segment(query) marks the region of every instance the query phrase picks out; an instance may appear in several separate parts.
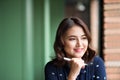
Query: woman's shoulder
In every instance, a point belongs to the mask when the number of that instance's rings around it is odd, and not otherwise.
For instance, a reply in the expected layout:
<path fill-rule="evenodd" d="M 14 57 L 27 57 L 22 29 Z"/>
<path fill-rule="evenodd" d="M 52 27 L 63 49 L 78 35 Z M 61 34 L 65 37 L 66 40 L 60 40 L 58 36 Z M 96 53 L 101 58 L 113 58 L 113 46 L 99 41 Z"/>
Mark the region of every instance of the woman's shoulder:
<path fill-rule="evenodd" d="M 106 73 L 104 61 L 101 57 L 97 56 L 95 58 L 94 56 L 93 64 L 93 68 L 94 72 L 93 76 L 94 74 L 94 78 L 102 80 L 106 80 Z"/>
<path fill-rule="evenodd" d="M 104 66 L 104 61 L 101 57 L 97 56 L 95 56 L 92 62 L 94 65 L 94 66 L 99 67 L 100 66 Z"/>
<path fill-rule="evenodd" d="M 88 64 L 95 67 L 95 66 L 104 65 L 104 60 L 99 56 L 95 56 L 91 62 L 89 63 Z"/>
<path fill-rule="evenodd" d="M 56 72 L 56 67 L 53 63 L 53 61 L 50 61 L 46 63 L 45 68 L 44 67 L 45 72 L 54 72 L 52 71 Z"/>
<path fill-rule="evenodd" d="M 93 60 L 93 62 L 97 63 L 100 62 L 104 62 L 102 58 L 99 56 L 95 56 Z"/>
<path fill-rule="evenodd" d="M 50 61 L 46 63 L 45 68 L 55 68 L 55 66 L 53 62 L 54 61 Z"/>

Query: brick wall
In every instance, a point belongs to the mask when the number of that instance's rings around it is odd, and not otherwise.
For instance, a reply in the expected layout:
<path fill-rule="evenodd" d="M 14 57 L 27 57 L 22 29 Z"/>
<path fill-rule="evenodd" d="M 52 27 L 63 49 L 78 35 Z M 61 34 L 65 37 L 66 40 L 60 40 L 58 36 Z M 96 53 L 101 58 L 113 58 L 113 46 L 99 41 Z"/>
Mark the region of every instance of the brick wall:
<path fill-rule="evenodd" d="M 104 12 L 103 10 L 104 18 L 104 47 L 105 61 L 107 73 L 107 76 L 108 80 L 120 80 L 120 0 L 104 0 Z"/>

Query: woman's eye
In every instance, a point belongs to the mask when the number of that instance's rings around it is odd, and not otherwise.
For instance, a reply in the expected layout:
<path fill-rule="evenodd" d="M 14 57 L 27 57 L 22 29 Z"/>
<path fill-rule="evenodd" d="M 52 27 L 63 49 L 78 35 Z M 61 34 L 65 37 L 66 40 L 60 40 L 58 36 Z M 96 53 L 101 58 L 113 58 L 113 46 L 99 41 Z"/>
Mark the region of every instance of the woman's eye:
<path fill-rule="evenodd" d="M 83 39 L 87 39 L 87 37 L 85 36 L 83 37 L 81 38 Z"/>
<path fill-rule="evenodd" d="M 69 38 L 70 41 L 77 40 L 74 38 Z"/>

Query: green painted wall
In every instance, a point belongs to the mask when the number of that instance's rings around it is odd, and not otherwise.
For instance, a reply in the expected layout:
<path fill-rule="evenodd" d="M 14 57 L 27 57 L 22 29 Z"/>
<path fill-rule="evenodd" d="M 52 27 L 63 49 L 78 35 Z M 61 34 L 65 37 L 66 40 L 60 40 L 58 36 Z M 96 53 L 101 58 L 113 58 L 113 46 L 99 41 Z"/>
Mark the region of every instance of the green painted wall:
<path fill-rule="evenodd" d="M 50 60 L 50 56 L 53 56 L 53 45 L 56 29 L 60 21 L 64 16 L 64 1 L 60 0 L 59 1 L 55 0 L 0 0 L 0 80 L 44 80 L 44 65 Z M 47 53 L 46 51 L 47 49 Z"/>
<path fill-rule="evenodd" d="M 22 27 L 22 23 L 21 14 L 22 16 L 21 10 L 22 4 L 21 6 L 22 2 L 19 0 L 1 0 L 0 3 L 0 80 L 22 80 L 22 29 L 21 25 Z"/>
<path fill-rule="evenodd" d="M 53 48 L 54 41 L 57 28 L 59 24 L 64 17 L 64 6 L 65 8 L 64 4 L 65 6 L 64 0 L 50 0 L 50 6 L 51 4 L 50 11 L 50 17 L 51 15 L 50 22 L 51 23 L 50 26 L 51 33 L 50 31 L 51 35 L 51 47 L 52 45 L 51 50 L 51 54 L 53 58 L 54 53 Z"/>

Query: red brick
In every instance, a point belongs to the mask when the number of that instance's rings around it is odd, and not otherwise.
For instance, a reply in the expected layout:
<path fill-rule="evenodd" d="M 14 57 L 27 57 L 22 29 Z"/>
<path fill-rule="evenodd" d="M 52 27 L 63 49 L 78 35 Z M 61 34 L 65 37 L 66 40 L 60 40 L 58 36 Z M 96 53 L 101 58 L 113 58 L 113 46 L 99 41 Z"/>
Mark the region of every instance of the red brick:
<path fill-rule="evenodd" d="M 120 36 L 119 38 L 120 35 L 105 35 L 104 38 L 105 43 L 109 43 L 110 41 L 110 43 L 115 42 L 120 43 Z"/>
<path fill-rule="evenodd" d="M 120 11 L 118 10 L 107 10 L 109 11 L 104 11 L 104 17 L 117 17 L 118 16 L 119 18 L 120 14 Z"/>
<path fill-rule="evenodd" d="M 104 22 L 109 23 L 119 23 L 120 21 L 120 16 L 118 17 L 106 17 L 104 18 Z M 120 6 L 119 5 L 119 7 L 120 7 Z"/>
<path fill-rule="evenodd" d="M 120 23 L 104 23 L 104 29 L 120 29 Z M 119 10 L 119 12 L 120 12 L 120 11 Z"/>
<path fill-rule="evenodd" d="M 120 80 L 120 74 L 107 74 L 107 80 Z"/>
<path fill-rule="evenodd" d="M 120 67 L 106 67 L 106 70 L 107 74 L 120 74 Z"/>
<path fill-rule="evenodd" d="M 104 10 L 119 10 L 120 8 L 120 4 L 118 3 L 112 3 L 114 4 L 111 3 L 109 4 L 104 4 Z"/>
<path fill-rule="evenodd" d="M 120 48 L 120 42 L 116 41 L 118 42 L 108 42 L 104 43 L 104 47 L 107 48 Z"/>
<path fill-rule="evenodd" d="M 105 4 L 106 3 L 119 3 L 120 1 L 120 0 L 103 0 Z"/>
<path fill-rule="evenodd" d="M 111 53 L 107 53 L 109 54 L 105 53 L 105 57 L 104 55 L 105 59 L 105 61 L 120 61 L 120 53 L 113 53 L 115 54 Z"/>
<path fill-rule="evenodd" d="M 120 54 L 120 48 L 111 48 L 111 49 L 106 48 L 103 50 L 104 54 L 108 55 L 107 54 L 113 54 L 114 55 L 116 53 L 117 54 L 117 53 Z M 106 53 L 108 53 L 106 54 Z"/>

